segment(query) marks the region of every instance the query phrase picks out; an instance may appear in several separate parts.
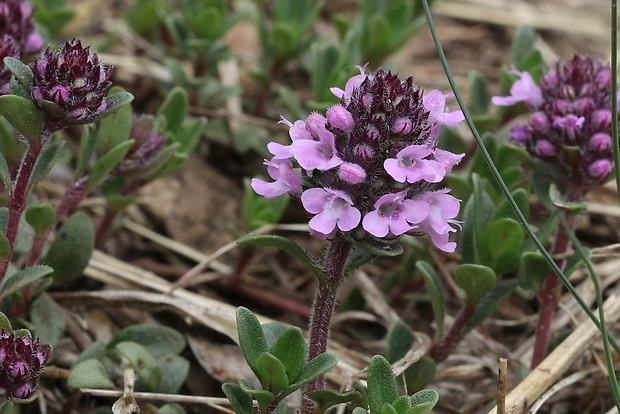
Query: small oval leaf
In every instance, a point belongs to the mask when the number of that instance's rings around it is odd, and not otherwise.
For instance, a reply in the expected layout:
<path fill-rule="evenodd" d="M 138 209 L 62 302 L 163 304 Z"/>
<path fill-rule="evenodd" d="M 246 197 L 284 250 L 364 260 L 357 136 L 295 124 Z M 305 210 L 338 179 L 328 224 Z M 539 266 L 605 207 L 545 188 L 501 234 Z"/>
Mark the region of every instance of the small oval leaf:
<path fill-rule="evenodd" d="M 160 364 L 150 352 L 146 348 L 139 344 L 134 342 L 123 342 L 116 344 L 115 349 L 126 359 L 135 371 L 139 379 L 146 385 L 147 389 L 153 392 L 157 391 L 160 383 L 162 373 Z"/>
<path fill-rule="evenodd" d="M 379 355 L 375 355 L 371 360 L 368 369 L 368 389 L 369 407 L 371 413 L 380 413 L 382 409 L 383 404 L 392 404 L 398 396 L 398 391 L 396 382 L 394 378 L 392 369 L 388 361 L 383 357 Z"/>
<path fill-rule="evenodd" d="M 71 369 L 67 381 L 67 385 L 71 388 L 77 389 L 84 388 L 107 389 L 114 389 L 115 387 L 111 379 L 109 378 L 104 366 L 98 359 L 88 359 L 78 364 Z"/>
<path fill-rule="evenodd" d="M 29 141 L 36 141 L 40 140 L 44 119 L 44 114 L 31 100 L 15 95 L 2 95 L 0 98 L 0 114 L 4 116 L 11 125 L 25 137 Z"/>
<path fill-rule="evenodd" d="M 237 327 L 240 347 L 248 365 L 257 376 L 260 374 L 256 364 L 256 360 L 260 354 L 268 351 L 266 340 L 260 323 L 254 314 L 248 309 L 244 307 L 238 307 L 236 313 Z"/>
<path fill-rule="evenodd" d="M 465 292 L 468 305 L 474 306 L 496 286 L 496 276 L 494 271 L 490 268 L 486 266 L 471 264 L 464 264 L 457 267 L 454 274 L 456 282 Z"/>
<path fill-rule="evenodd" d="M 52 277 L 57 281 L 66 281 L 74 279 L 80 276 L 88 264 L 94 248 L 95 238 L 95 230 L 91 218 L 83 212 L 75 212 L 64 224 L 56 234 L 47 254 L 45 260 L 54 270 Z"/>

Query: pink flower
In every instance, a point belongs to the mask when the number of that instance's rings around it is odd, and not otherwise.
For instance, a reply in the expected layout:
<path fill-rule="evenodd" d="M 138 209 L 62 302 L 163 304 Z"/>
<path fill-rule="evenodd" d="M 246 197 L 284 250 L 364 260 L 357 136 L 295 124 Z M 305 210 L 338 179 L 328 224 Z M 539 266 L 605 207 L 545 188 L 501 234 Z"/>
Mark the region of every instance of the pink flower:
<path fill-rule="evenodd" d="M 459 123 L 465 119 L 462 111 L 460 110 L 449 112 L 445 112 L 445 108 L 446 98 L 454 96 L 453 93 L 444 94 L 437 90 L 433 90 L 423 97 L 423 101 L 424 109 L 429 112 L 429 123 L 437 123 L 451 127 L 456 127 Z"/>
<path fill-rule="evenodd" d="M 461 201 L 448 194 L 448 189 L 435 192 L 425 193 L 420 196 L 420 200 L 429 203 L 429 212 L 425 220 L 419 223 L 415 228 L 430 234 L 433 243 L 441 250 L 448 252 L 454 252 L 456 248 L 456 242 L 449 242 L 449 233 L 457 231 L 449 224 L 459 224 L 459 222 L 453 219 L 458 215 Z"/>
<path fill-rule="evenodd" d="M 298 139 L 291 144 L 291 152 L 301 167 L 307 170 L 317 169 L 323 171 L 328 170 L 342 164 L 343 161 L 337 156 L 333 134 L 324 128 L 318 132 L 320 141 L 303 139 Z"/>
<path fill-rule="evenodd" d="M 530 74 L 526 71 L 522 72 L 514 69 L 510 73 L 517 75 L 520 79 L 514 82 L 510 90 L 510 96 L 505 97 L 497 96 L 492 97 L 492 104 L 499 106 L 510 106 L 519 102 L 523 102 L 528 105 L 534 107 L 538 107 L 543 101 L 542 92 L 539 86 L 534 81 Z"/>
<path fill-rule="evenodd" d="M 363 66 L 356 66 L 360 71 L 360 75 L 356 75 L 352 77 L 346 82 L 345 88 L 343 91 L 341 88 L 335 87 L 330 88 L 331 93 L 340 99 L 344 99 L 346 100 L 350 99 L 352 95 L 354 90 L 362 84 L 368 75 L 364 74 L 367 64 Z"/>
<path fill-rule="evenodd" d="M 414 183 L 423 180 L 430 183 L 440 182 L 446 174 L 446 170 L 439 161 L 424 159 L 434 151 L 430 147 L 423 145 L 410 145 L 397 153 L 395 158 L 390 158 L 384 161 L 384 168 L 392 178 L 401 183 L 405 182 Z"/>
<path fill-rule="evenodd" d="M 310 220 L 309 225 L 312 230 L 325 235 L 329 234 L 337 227 L 342 231 L 349 231 L 355 228 L 359 223 L 361 218 L 361 214 L 359 210 L 353 206 L 353 202 L 347 194 L 341 191 L 328 188 L 312 188 L 303 192 L 301 198 L 302 204 L 306 211 L 312 214 L 317 214 Z"/>
<path fill-rule="evenodd" d="M 306 128 L 306 121 L 298 120 L 292 123 L 282 116 L 279 122 L 288 126 L 289 126 L 289 136 L 293 142 L 301 139 L 312 140 L 313 138 L 310 132 Z M 271 154 L 273 154 L 275 159 L 286 159 L 292 157 L 291 145 L 286 146 L 276 142 L 270 142 L 267 147 Z"/>
<path fill-rule="evenodd" d="M 371 211 L 365 215 L 362 224 L 363 228 L 368 232 L 373 235 L 380 238 L 384 237 L 389 233 L 398 236 L 410 231 L 412 228 L 411 224 L 416 224 L 421 222 L 427 217 L 429 210 L 428 202 L 422 201 L 405 199 L 407 193 L 405 191 L 394 194 L 387 194 L 379 198 L 374 205 L 375 210 Z"/>
<path fill-rule="evenodd" d="M 465 155 L 464 153 L 458 154 L 453 153 L 439 148 L 435 148 L 434 152 L 435 160 L 441 164 L 444 168 L 447 174 L 449 173 L 455 165 L 459 164 L 462 159 Z"/>
<path fill-rule="evenodd" d="M 275 180 L 274 182 L 267 182 L 263 180 L 255 178 L 251 179 L 251 185 L 256 193 L 267 198 L 273 198 L 288 193 L 295 195 L 300 194 L 302 190 L 301 177 L 293 169 L 293 165 L 291 161 L 287 159 L 274 159 L 270 161 L 266 160 L 264 163 L 267 167 L 267 171 L 271 178 Z"/>

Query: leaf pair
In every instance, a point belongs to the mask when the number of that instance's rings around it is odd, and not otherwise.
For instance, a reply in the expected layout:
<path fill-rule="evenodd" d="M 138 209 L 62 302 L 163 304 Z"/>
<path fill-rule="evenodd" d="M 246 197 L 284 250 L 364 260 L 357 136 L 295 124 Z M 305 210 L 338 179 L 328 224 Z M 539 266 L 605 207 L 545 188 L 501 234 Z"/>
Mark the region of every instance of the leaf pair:
<path fill-rule="evenodd" d="M 230 401 L 233 409 L 237 413 L 252 413 L 252 398 L 257 400 L 261 413 L 271 412 L 277 406 L 290 394 L 302 388 L 309 383 L 324 374 L 336 365 L 338 357 L 329 353 L 320 354 L 311 361 L 306 362 L 306 344 L 301 329 L 294 327 L 275 330 L 262 326 L 254 314 L 246 308 L 240 306 L 237 310 L 237 322 L 240 347 L 247 363 L 261 383 L 262 389 L 253 389 L 246 381 L 239 381 L 239 384 L 227 383 L 221 387 Z M 320 394 L 323 404 L 332 401 L 334 396 L 328 396 Z"/>

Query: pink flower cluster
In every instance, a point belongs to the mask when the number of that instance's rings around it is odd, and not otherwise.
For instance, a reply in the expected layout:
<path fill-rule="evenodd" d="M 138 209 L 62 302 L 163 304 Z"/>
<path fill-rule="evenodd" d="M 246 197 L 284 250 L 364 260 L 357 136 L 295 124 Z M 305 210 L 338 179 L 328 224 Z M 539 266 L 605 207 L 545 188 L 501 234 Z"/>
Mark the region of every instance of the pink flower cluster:
<path fill-rule="evenodd" d="M 360 68 L 360 74 L 349 79 L 344 90 L 332 87 L 332 93 L 340 99 L 339 103 L 329 108 L 325 116 L 318 113 L 311 113 L 306 120 L 289 121 L 284 118 L 280 121 L 288 126 L 291 143 L 287 145 L 272 142 L 267 147 L 274 158 L 264 161 L 273 182 L 254 178 L 251 185 L 257 193 L 269 198 L 287 193 L 300 199 L 305 210 L 312 215 L 309 225 L 313 234 L 324 239 L 331 238 L 339 232 L 346 233 L 356 240 L 367 236 L 392 239 L 404 234 L 429 234 L 433 242 L 438 248 L 448 252 L 455 251 L 456 243 L 450 241 L 449 236 L 456 228 L 460 202 L 446 190 L 432 191 L 431 185 L 441 182 L 463 156 L 436 147 L 441 125 L 453 127 L 464 119 L 462 111 L 446 111 L 446 98 L 453 96 L 434 90 L 424 96 L 422 90 L 413 84 L 412 77 L 402 81 L 395 75 L 381 69 L 371 74 L 365 74 L 364 68 Z"/>
<path fill-rule="evenodd" d="M 563 184 L 566 189 L 581 195 L 607 178 L 613 169 L 611 129 L 612 116 L 611 109 L 611 67 L 598 58 L 588 56 L 576 55 L 570 59 L 558 62 L 542 74 L 539 86 L 528 72 L 511 71 L 520 78 L 514 82 L 510 90 L 510 96 L 498 96 L 491 98 L 494 104 L 500 106 L 508 106 L 523 102 L 531 113 L 528 124 L 517 124 L 512 128 L 509 139 L 524 146 L 535 159 L 553 167 L 545 169 L 546 173 Z"/>

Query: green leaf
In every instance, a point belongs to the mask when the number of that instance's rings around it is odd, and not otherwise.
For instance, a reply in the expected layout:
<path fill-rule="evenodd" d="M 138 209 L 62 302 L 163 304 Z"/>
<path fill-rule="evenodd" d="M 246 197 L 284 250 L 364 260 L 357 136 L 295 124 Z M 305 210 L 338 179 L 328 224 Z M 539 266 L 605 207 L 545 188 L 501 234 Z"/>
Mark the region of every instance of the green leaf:
<path fill-rule="evenodd" d="M 463 215 L 463 228 L 461 234 L 460 246 L 464 263 L 480 263 L 480 257 L 478 249 L 479 239 L 486 227 L 494 209 L 493 203 L 490 197 L 484 190 L 481 178 L 474 172 L 472 176 L 473 190 L 473 194 L 466 203 Z"/>
<path fill-rule="evenodd" d="M 166 130 L 174 133 L 178 133 L 187 113 L 189 102 L 187 92 L 182 87 L 178 86 L 170 90 L 156 114 L 157 118 L 165 118 L 167 128 Z"/>
<path fill-rule="evenodd" d="M 113 148 L 97 161 L 90 172 L 85 192 L 87 193 L 93 189 L 99 182 L 106 178 L 110 171 L 122 161 L 134 143 L 134 140 L 129 140 L 120 144 Z"/>
<path fill-rule="evenodd" d="M 68 387 L 75 389 L 85 388 L 104 389 L 114 389 L 115 387 L 111 379 L 109 378 L 105 368 L 99 360 L 95 359 L 87 359 L 73 367 L 70 372 L 67 381 Z"/>
<path fill-rule="evenodd" d="M 134 97 L 131 93 L 124 91 L 120 91 L 107 96 L 106 95 L 105 102 L 108 104 L 107 109 L 100 114 L 93 118 L 88 121 L 92 122 L 104 119 L 115 113 L 125 107 L 133 101 Z"/>
<path fill-rule="evenodd" d="M 400 396 L 395 400 L 391 406 L 392 406 L 396 414 L 403 414 L 408 413 L 411 408 L 411 402 L 410 397 L 406 395 L 401 395 L 403 396 Z M 384 404 L 384 408 L 385 406 L 387 404 Z"/>
<path fill-rule="evenodd" d="M 391 363 L 393 363 L 405 356 L 405 355 L 411 348 L 415 340 L 415 335 L 412 329 L 400 319 L 397 319 L 392 325 L 388 331 L 386 341 L 386 354 L 387 360 Z"/>
<path fill-rule="evenodd" d="M 107 357 L 106 350 L 106 343 L 99 341 L 95 341 L 88 346 L 85 350 L 80 353 L 72 365 L 72 368 L 78 364 L 86 360 L 91 359 L 95 359 L 101 361 L 107 359 L 110 361 Z"/>
<path fill-rule="evenodd" d="M 146 348 L 139 344 L 134 342 L 123 342 L 116 344 L 115 348 L 129 363 L 136 373 L 138 377 L 146 386 L 149 391 L 156 392 L 161 381 L 162 373 L 161 366 L 158 361 Z"/>
<path fill-rule="evenodd" d="M 306 353 L 306 345 L 303 334 L 300 328 L 296 327 L 291 327 L 284 332 L 278 339 L 271 350 L 271 354 L 283 364 L 289 384 L 296 381 L 304 366 Z"/>
<path fill-rule="evenodd" d="M 95 148 L 96 140 L 97 136 L 94 130 L 93 130 L 87 125 L 82 125 L 82 131 L 80 141 L 80 147 L 78 156 L 76 161 L 76 165 L 74 173 L 74 177 L 79 177 L 83 174 L 86 167 L 93 155 Z"/>
<path fill-rule="evenodd" d="M 333 406 L 340 404 L 346 404 L 361 399 L 362 395 L 356 390 L 352 390 L 342 393 L 337 392 L 329 389 L 319 389 L 307 393 L 308 397 L 317 403 L 316 412 L 323 413 Z"/>
<path fill-rule="evenodd" d="M 529 219 L 530 212 L 529 193 L 522 188 L 520 188 L 511 193 L 511 194 L 517 205 L 522 213 L 526 219 Z M 507 199 L 504 199 L 499 205 L 496 209 L 491 220 L 491 222 L 504 218 L 509 218 L 517 220 L 517 217 L 510 204 Z"/>
<path fill-rule="evenodd" d="M 299 389 L 327 372 L 333 368 L 337 364 L 338 360 L 337 355 L 326 352 L 321 354 L 320 354 L 310 361 L 305 365 L 295 383 L 290 385 L 283 393 L 287 395 L 296 390 Z"/>
<path fill-rule="evenodd" d="M 536 292 L 540 290 L 551 271 L 551 267 L 545 258 L 537 251 L 535 252 L 526 252 L 521 255 L 517 274 L 517 278 L 519 286 L 524 289 Z"/>
<path fill-rule="evenodd" d="M 54 269 L 52 276 L 55 281 L 66 281 L 74 279 L 80 276 L 88 264 L 94 248 L 95 240 L 95 231 L 94 226 L 90 217 L 84 213 L 78 211 L 71 216 L 57 232 L 44 260 Z"/>
<path fill-rule="evenodd" d="M 561 193 L 555 183 L 551 183 L 549 190 L 549 197 L 554 206 L 567 211 L 569 214 L 576 215 L 587 211 L 587 205 L 583 202 L 575 202 L 567 201 L 565 195 Z"/>
<path fill-rule="evenodd" d="M 410 411 L 410 414 L 429 414 L 432 410 L 439 400 L 439 395 L 436 390 L 429 389 L 425 389 L 427 390 L 422 390 L 414 394 L 410 397 L 412 405 L 414 408 L 414 410 Z"/>
<path fill-rule="evenodd" d="M 245 391 L 239 385 L 231 383 L 224 383 L 222 386 L 222 390 L 230 402 L 232 410 L 236 414 L 253 414 L 253 406 L 252 397 Z"/>
<path fill-rule="evenodd" d="M 31 100 L 15 95 L 2 95 L 0 98 L 0 114 L 4 116 L 11 125 L 25 137 L 29 141 L 40 141 L 44 119 L 44 114 Z"/>
<path fill-rule="evenodd" d="M 513 292 L 517 285 L 517 279 L 512 279 L 500 283 L 483 299 L 478 304 L 469 320 L 464 327 L 458 338 L 462 338 L 474 328 L 486 320 Z"/>
<path fill-rule="evenodd" d="M 30 206 L 26 211 L 25 216 L 26 222 L 30 225 L 37 236 L 43 236 L 51 226 L 55 223 L 56 217 L 56 210 L 49 204 Z"/>
<path fill-rule="evenodd" d="M 398 413 L 394 407 L 390 404 L 386 403 L 384 403 L 381 408 L 381 414 L 398 414 Z"/>
<path fill-rule="evenodd" d="M 176 330 L 165 326 L 159 325 L 140 324 L 126 327 L 117 333 L 110 342 L 108 346 L 112 349 L 117 343 L 124 342 L 134 342 L 143 346 L 156 358 L 162 358 L 170 354 L 177 355 L 181 353 L 186 347 L 186 342 L 182 334 Z"/>
<path fill-rule="evenodd" d="M 0 153 L 0 180 L 7 188 L 11 187 L 12 181 L 11 182 L 11 177 L 8 165 L 2 153 Z"/>
<path fill-rule="evenodd" d="M 39 338 L 41 342 L 56 346 L 64 336 L 66 325 L 66 321 L 62 310 L 48 295 L 40 295 L 32 304 L 30 310 L 31 324 L 30 328 L 33 332 L 34 336 Z"/>
<path fill-rule="evenodd" d="M 15 78 L 26 90 L 31 91 L 33 84 L 33 73 L 29 66 L 25 64 L 19 60 L 10 56 L 6 56 L 3 60 L 5 67 L 12 73 Z"/>
<path fill-rule="evenodd" d="M 430 300 L 436 326 L 435 337 L 437 342 L 443 333 L 444 323 L 444 298 L 443 289 L 439 278 L 432 266 L 428 263 L 423 261 L 416 261 L 416 267 L 420 272 L 425 281 L 426 287 Z"/>
<path fill-rule="evenodd" d="M 259 407 L 259 412 L 263 413 L 267 412 L 268 408 L 276 398 L 276 395 L 269 391 L 260 389 L 261 390 L 252 389 L 244 380 L 239 380 L 239 383 L 245 392 L 246 392 L 252 397 L 257 400 Z M 281 394 L 282 398 L 284 397 L 284 394 Z"/>
<path fill-rule="evenodd" d="M 490 99 L 486 77 L 481 72 L 473 70 L 469 72 L 470 100 L 470 112 L 474 115 L 482 115 L 487 112 Z"/>
<path fill-rule="evenodd" d="M 389 362 L 383 357 L 379 355 L 374 355 L 371 360 L 368 369 L 368 379 L 367 377 L 368 387 L 369 407 L 371 413 L 381 413 L 383 404 L 392 404 L 398 396 L 398 391 L 396 382 Z"/>
<path fill-rule="evenodd" d="M 256 358 L 256 366 L 259 373 L 257 376 L 261 382 L 262 388 L 276 394 L 278 394 L 286 388 L 289 384 L 289 383 L 283 363 L 271 354 L 267 352 L 264 352 Z"/>
<path fill-rule="evenodd" d="M 95 143 L 98 156 L 102 156 L 113 148 L 125 142 L 130 139 L 133 124 L 132 119 L 132 110 L 131 106 L 123 106 L 111 115 L 101 120 L 96 131 Z M 84 153 L 84 163 L 87 163 L 92 156 L 91 142 L 92 138 L 83 132 L 80 153 Z M 123 90 L 118 87 L 113 87 L 111 92 Z M 87 142 L 83 142 L 86 137 Z"/>
<path fill-rule="evenodd" d="M 43 147 L 33 171 L 29 185 L 29 189 L 32 190 L 49 172 L 58 158 L 64 145 L 64 140 L 53 141 L 49 140 Z"/>
<path fill-rule="evenodd" d="M 0 261 L 6 261 L 8 258 L 10 254 L 10 245 L 8 240 L 4 232 L 0 232 Z"/>
<path fill-rule="evenodd" d="M 243 211 L 243 220 L 245 229 L 249 231 L 253 231 L 267 224 L 274 224 L 279 222 L 289 202 L 290 197 L 279 197 L 268 199 L 255 193 L 251 186 L 249 179 L 244 179 L 244 193 L 242 209 Z"/>
<path fill-rule="evenodd" d="M 260 323 L 254 314 L 248 309 L 244 307 L 238 307 L 236 313 L 237 327 L 240 347 L 248 365 L 259 379 L 260 373 L 258 369 L 256 361 L 259 355 L 268 351 L 266 340 Z"/>
<path fill-rule="evenodd" d="M 436 366 L 437 364 L 434 359 L 427 355 L 426 355 L 414 363 L 407 368 L 404 373 L 406 386 L 409 392 L 417 391 L 422 389 L 432 382 L 436 373 Z"/>
<path fill-rule="evenodd" d="M 266 341 L 267 345 L 267 349 L 272 349 L 279 338 L 290 328 L 286 325 L 282 323 L 278 322 L 269 322 L 261 325 Z"/>
<path fill-rule="evenodd" d="M 0 330 L 4 330 L 5 332 L 12 333 L 13 329 L 10 321 L 8 317 L 2 312 L 0 312 Z"/>
<path fill-rule="evenodd" d="M 519 69 L 523 69 L 522 66 L 525 61 L 535 50 L 535 43 L 537 35 L 533 27 L 525 25 L 518 28 L 514 35 L 509 54 L 511 64 Z"/>
<path fill-rule="evenodd" d="M 353 409 L 352 414 L 368 414 L 368 411 L 363 408 L 359 407 L 357 407 Z"/>
<path fill-rule="evenodd" d="M 168 394 L 177 394 L 185 382 L 188 374 L 190 365 L 188 360 L 178 355 L 170 354 L 159 359 L 159 363 L 162 372 L 161 379 L 157 392 Z"/>
<path fill-rule="evenodd" d="M 521 248 L 524 241 L 524 231 L 522 225 L 513 219 L 505 218 L 492 222 L 482 235 L 480 241 L 479 249 L 481 262 L 494 269 L 496 273 L 500 275 L 511 270 L 516 266 Z"/>
<path fill-rule="evenodd" d="M 157 414 L 186 414 L 186 411 L 179 404 L 173 403 L 168 403 L 161 407 L 157 412 Z"/>
<path fill-rule="evenodd" d="M 345 269 L 345 274 L 350 274 L 353 270 L 357 269 L 366 264 L 372 261 L 377 258 L 377 256 L 358 246 L 354 244 L 348 257 Z"/>
<path fill-rule="evenodd" d="M 249 235 L 242 237 L 235 242 L 240 245 L 247 245 L 245 244 L 267 247 L 276 247 L 292 255 L 307 265 L 317 276 L 322 277 L 323 271 L 320 265 L 316 262 L 296 243 L 284 237 L 275 235 Z"/>
<path fill-rule="evenodd" d="M 470 306 L 474 306 L 496 286 L 496 276 L 494 271 L 487 266 L 471 264 L 462 264 L 456 268 L 454 275 L 457 284 L 465 291 L 468 305 Z"/>
<path fill-rule="evenodd" d="M 273 25 L 272 34 L 272 39 L 275 49 L 276 56 L 283 58 L 287 58 L 295 50 L 298 45 L 296 41 L 295 31 L 291 24 L 277 22 Z"/>
<path fill-rule="evenodd" d="M 51 267 L 43 265 L 38 265 L 25 268 L 9 275 L 7 274 L 0 285 L 0 303 L 7 297 L 20 290 L 31 283 L 44 277 L 52 273 L 53 269 Z"/>
<path fill-rule="evenodd" d="M 374 255 L 379 256 L 384 256 L 393 257 L 401 255 L 404 251 L 402 245 L 396 241 L 387 241 L 380 239 L 371 238 L 367 238 L 363 241 L 359 242 L 355 242 L 354 245 L 361 248 Z"/>

